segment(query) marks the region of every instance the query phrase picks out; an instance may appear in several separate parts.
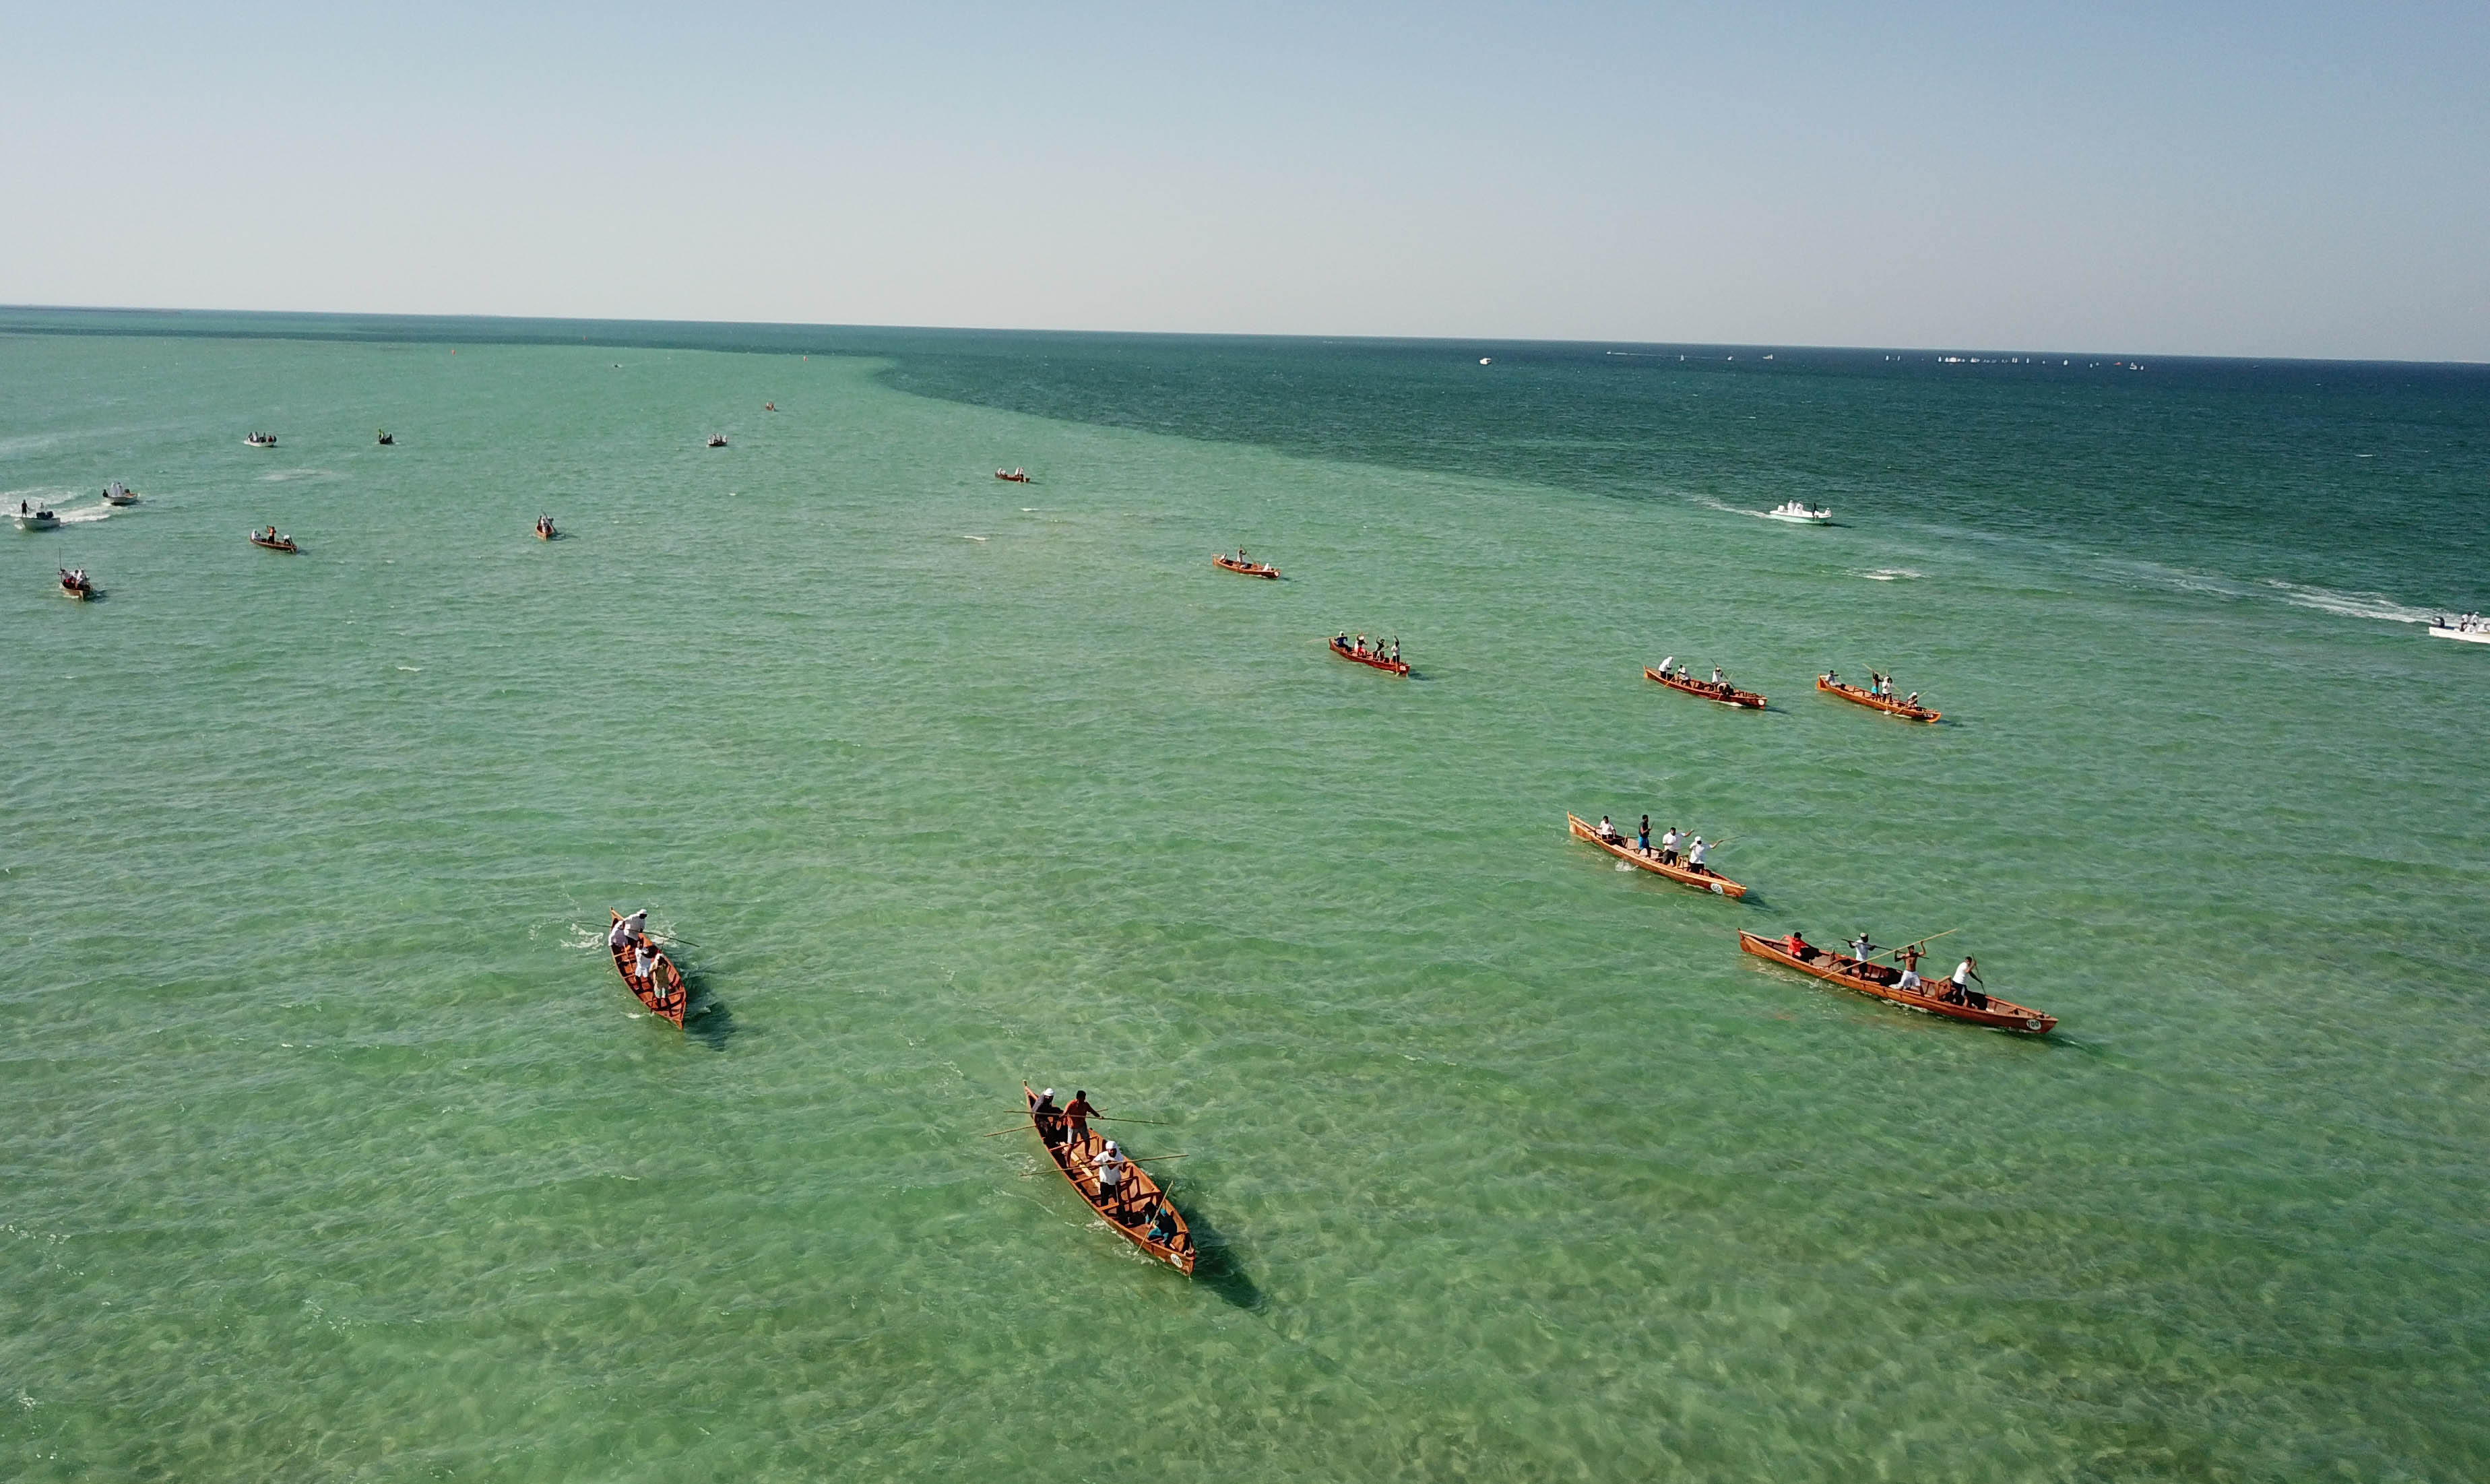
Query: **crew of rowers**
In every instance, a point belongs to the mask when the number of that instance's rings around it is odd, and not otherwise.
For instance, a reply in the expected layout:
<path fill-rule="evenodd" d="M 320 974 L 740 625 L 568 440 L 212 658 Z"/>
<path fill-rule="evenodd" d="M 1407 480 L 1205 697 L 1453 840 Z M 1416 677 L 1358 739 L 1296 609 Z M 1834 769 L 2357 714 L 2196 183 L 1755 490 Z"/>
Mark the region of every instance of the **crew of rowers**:
<path fill-rule="evenodd" d="M 1093 1138 L 1087 1126 L 1088 1119 L 1102 1117 L 1084 1091 L 1077 1089 L 1070 1103 L 1057 1107 L 1054 1089 L 1049 1088 L 1028 1097 L 1028 1108 L 1043 1142 L 1077 1175 L 1085 1166 L 1094 1178 L 1098 1192 L 1094 1200 L 1100 1210 L 1122 1227 L 1140 1226 L 1134 1207 L 1140 1194 L 1137 1181 L 1132 1179 L 1132 1161 L 1113 1139 L 1104 1140 L 1093 1153 L 1089 1147 Z M 1173 1203 L 1154 1191 L 1155 1201 L 1144 1236 L 1151 1242 L 1180 1251 L 1185 1241 Z"/>
<path fill-rule="evenodd" d="M 1947 1004 L 1961 1004 L 1975 1009 L 1987 1010 L 1989 1002 L 1984 993 L 1984 982 L 1976 972 L 1977 958 L 1965 955 L 1948 978 L 1934 981 L 1939 987 L 1932 991 L 1916 970 L 1923 956 L 1920 946 L 1914 943 L 1889 954 L 1902 969 L 1894 988 Z M 1845 968 L 1843 956 L 1808 945 L 1801 932 L 1791 931 L 1778 946 L 1804 964 L 1829 960 L 1823 966 L 1840 971 Z M 1867 966 L 1880 950 L 1864 930 L 1845 946 L 1849 950 L 1847 968 L 1852 972 Z"/>
<path fill-rule="evenodd" d="M 1908 708 L 1916 708 L 1921 693 L 1913 692 L 1900 702 L 1896 703 L 1892 678 L 1870 670 L 1871 681 L 1866 691 L 1869 696 Z M 1821 677 L 1828 685 L 1857 690 L 1862 687 L 1845 686 L 1836 672 L 1829 670 Z"/>
<path fill-rule="evenodd" d="M 558 533 L 548 515 L 540 515 L 534 528 L 535 534 L 540 538 L 551 538 Z"/>
<path fill-rule="evenodd" d="M 276 435 L 269 433 L 251 432 L 246 440 L 247 444 L 260 447 L 275 447 L 278 441 Z"/>
<path fill-rule="evenodd" d="M 608 938 L 609 950 L 629 952 L 634 977 L 634 988 L 639 989 L 644 983 L 648 993 L 662 1001 L 668 998 L 668 992 L 657 976 L 657 968 L 668 963 L 663 952 L 653 946 L 646 932 L 648 912 L 644 909 L 616 920 Z"/>
<path fill-rule="evenodd" d="M 90 587 L 90 581 L 83 567 L 78 568 L 60 568 L 60 582 L 63 587 L 74 591 L 84 591 Z"/>
<path fill-rule="evenodd" d="M 1709 683 L 1694 678 L 1685 665 L 1676 663 L 1672 655 L 1662 661 L 1658 673 L 1665 679 L 1672 679 L 1680 684 L 1699 686 L 1706 685 L 1725 696 L 1734 692 L 1734 685 L 1720 667 L 1714 665 Z"/>
<path fill-rule="evenodd" d="M 1361 632 L 1355 636 L 1353 647 L 1348 631 L 1344 630 L 1339 632 L 1333 642 L 1335 647 L 1355 658 L 1379 660 L 1397 664 L 1401 662 L 1401 647 L 1396 636 L 1390 641 L 1388 654 L 1382 641 L 1376 641 L 1370 653 L 1366 635 Z"/>
<path fill-rule="evenodd" d="M 2434 626 L 2463 633 L 2477 633 L 2490 632 L 2490 620 L 2486 620 L 2477 612 L 2464 614 L 2451 621 L 2441 615 L 2435 620 Z"/>
<path fill-rule="evenodd" d="M 1707 854 L 1714 846 L 1704 841 L 1700 835 L 1682 835 L 1674 826 L 1667 827 L 1655 849 L 1651 833 L 1651 823 L 1647 814 L 1641 817 L 1633 849 L 1645 858 L 1703 875 L 1713 874 L 1705 862 Z M 1605 814 L 1595 829 L 1602 841 L 1613 845 L 1624 845 L 1624 838 Z"/>

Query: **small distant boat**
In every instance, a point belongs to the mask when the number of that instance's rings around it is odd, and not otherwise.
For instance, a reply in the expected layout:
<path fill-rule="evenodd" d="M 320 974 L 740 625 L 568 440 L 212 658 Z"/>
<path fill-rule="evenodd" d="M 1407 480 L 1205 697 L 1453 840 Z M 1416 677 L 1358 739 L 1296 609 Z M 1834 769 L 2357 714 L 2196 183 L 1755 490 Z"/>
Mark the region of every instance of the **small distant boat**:
<path fill-rule="evenodd" d="M 1690 678 L 1681 672 L 1667 674 L 1646 667 L 1643 673 L 1648 679 L 1673 688 L 1728 706 L 1760 711 L 1766 709 L 1766 700 L 1761 694 L 1738 689 L 1726 682 L 1716 683 Z"/>
<path fill-rule="evenodd" d="M 1792 523 L 1824 524 L 1832 520 L 1832 510 L 1824 508 L 1810 508 L 1800 501 L 1792 500 L 1764 513 L 1767 518 Z"/>
<path fill-rule="evenodd" d="M 540 517 L 534 527 L 534 535 L 540 540 L 551 540 L 557 538 L 560 534 L 548 517 Z"/>
<path fill-rule="evenodd" d="M 706 447 L 715 449 L 728 447 L 728 442 L 722 434 L 713 433 L 708 438 Z"/>
<path fill-rule="evenodd" d="M 21 501 L 21 509 L 13 517 L 18 530 L 31 532 L 54 529 L 61 524 L 56 512 L 46 508 L 29 505 Z"/>
<path fill-rule="evenodd" d="M 1222 553 L 1214 555 L 1214 566 L 1241 574 L 1267 579 L 1278 579 L 1282 573 L 1275 567 L 1255 563 Z"/>
<path fill-rule="evenodd" d="M 652 1013 L 680 1028 L 683 1025 L 688 992 L 679 969 L 663 951 L 654 952 L 651 975 L 641 975 L 634 969 L 635 949 L 612 945 L 609 941 L 609 949 L 615 966 L 625 983 Z M 620 912 L 610 909 L 615 923 L 622 920 Z"/>
<path fill-rule="evenodd" d="M 79 601 L 90 600 L 95 595 L 95 590 L 89 578 L 82 568 L 77 570 L 60 569 L 59 584 L 66 595 Z"/>
<path fill-rule="evenodd" d="M 995 478 L 1001 480 L 1024 483 L 1030 483 L 1034 480 L 1021 468 L 1016 467 L 1008 472 L 999 469 L 995 473 Z"/>
<path fill-rule="evenodd" d="M 2490 644 L 2490 620 L 2486 620 L 2478 614 L 2467 614 L 2452 620 L 2441 617 L 2428 627 L 2428 635 L 2464 642 Z"/>
<path fill-rule="evenodd" d="M 394 442 L 393 434 L 385 429 L 378 429 L 376 433 L 376 443 L 380 446 L 393 446 Z"/>
<path fill-rule="evenodd" d="M 766 412 L 773 413 L 777 410 L 774 405 L 774 401 L 765 401 L 764 407 Z"/>
<path fill-rule="evenodd" d="M 1388 672 L 1404 679 L 1409 673 L 1409 665 L 1389 657 L 1378 652 L 1359 652 L 1347 642 L 1336 637 L 1329 641 L 1331 651 L 1344 659 Z"/>
<path fill-rule="evenodd" d="M 297 552 L 298 548 L 291 537 L 277 535 L 273 527 L 265 532 L 255 530 L 250 533 L 249 539 L 252 544 L 267 549 L 292 554 Z"/>
<path fill-rule="evenodd" d="M 1663 861 L 1656 853 L 1646 856 L 1630 840 L 1623 837 L 1611 840 L 1602 837 L 1594 827 L 1568 812 L 1569 829 L 1574 836 L 1585 840 L 1640 868 L 1691 887 L 1732 898 L 1743 898 L 1747 890 L 1744 886 L 1709 871 Z"/>
<path fill-rule="evenodd" d="M 254 432 L 248 435 L 244 441 L 247 447 L 259 449 L 275 449 L 278 443 L 277 435 Z"/>
<path fill-rule="evenodd" d="M 115 480 L 101 492 L 102 499 L 109 505 L 117 507 L 133 506 L 139 502 L 140 497 L 135 493 L 128 489 L 121 481 Z"/>
<path fill-rule="evenodd" d="M 1978 1003 L 1954 1003 L 1939 998 L 1951 988 L 1945 980 L 1924 981 L 1925 991 L 1899 989 L 1900 970 L 1809 946 L 1810 956 L 1803 958 L 1792 952 L 1786 940 L 1774 940 L 1740 931 L 1740 947 L 1746 952 L 1897 1005 L 1966 1022 L 2027 1034 L 2045 1034 L 2059 1023 L 2054 1016 L 1991 996 L 1982 995 Z"/>
<path fill-rule="evenodd" d="M 1818 689 L 1845 700 L 1915 721 L 1935 722 L 1941 719 L 1941 712 L 1896 701 L 1834 679 L 1829 675 L 1820 675 L 1815 683 Z"/>
<path fill-rule="evenodd" d="M 1100 1190 L 1093 1163 L 1106 1141 L 1093 1129 L 1076 1149 L 1061 1115 L 1037 1113 L 1037 1092 L 1024 1084 L 1025 1102 L 1033 1126 L 1057 1169 L 1104 1221 L 1144 1252 L 1191 1277 L 1198 1256 L 1186 1224 L 1156 1181 L 1131 1158 L 1125 1158 L 1119 1194 L 1111 1202 Z M 1163 1206 L 1172 1217 L 1163 1237 L 1152 1237 L 1153 1223 Z"/>

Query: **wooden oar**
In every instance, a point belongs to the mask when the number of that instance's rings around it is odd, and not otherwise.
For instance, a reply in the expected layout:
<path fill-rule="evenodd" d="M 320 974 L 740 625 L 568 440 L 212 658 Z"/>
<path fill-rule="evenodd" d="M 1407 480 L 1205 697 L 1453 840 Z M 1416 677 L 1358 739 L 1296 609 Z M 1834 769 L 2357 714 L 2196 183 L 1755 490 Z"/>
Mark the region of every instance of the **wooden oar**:
<path fill-rule="evenodd" d="M 1176 1126 L 1173 1124 L 1157 1120 L 1147 1120 L 1131 1118 L 1119 1117 L 1111 1118 L 1093 1115 L 1091 1121 L 1110 1121 L 1142 1123 L 1150 1126 Z"/>
<path fill-rule="evenodd" d="M 1893 956 L 1898 963 L 1900 954 L 1909 948 L 1923 946 L 1927 943 L 1961 930 L 1957 928 L 1949 930 L 1886 950 L 1885 956 Z"/>

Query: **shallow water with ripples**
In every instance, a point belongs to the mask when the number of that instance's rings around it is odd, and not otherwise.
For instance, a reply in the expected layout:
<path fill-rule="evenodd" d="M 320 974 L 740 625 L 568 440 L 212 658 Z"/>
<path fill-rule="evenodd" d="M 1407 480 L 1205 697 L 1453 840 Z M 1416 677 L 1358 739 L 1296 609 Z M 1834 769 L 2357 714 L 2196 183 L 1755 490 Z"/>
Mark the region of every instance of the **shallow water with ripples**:
<path fill-rule="evenodd" d="M 2484 1243 L 2489 652 L 2422 637 L 2432 607 L 2479 607 L 2490 378 L 2202 368 L 1889 371 L 1871 356 L 1618 368 L 1604 350 L 10 313 L 0 335 L 0 487 L 71 517 L 61 532 L 0 531 L 6 1176 L 0 1183 L 0 1474 L 20 1478 L 670 1480 L 1053 1476 L 1103 1479 L 2461 1479 L 2490 1471 Z M 1952 929 L 1995 991 L 2062 1017 L 2041 1041 L 1900 1013 L 1741 957 L 1737 929 L 1891 940 Z M 1021 1079 L 1087 1091 L 1173 1186 L 1206 1250 L 1195 1282 L 1155 1267 L 1090 1219 L 1019 1124 Z M 1752 895 L 1730 903 L 1633 872 L 1565 834 L 1565 811 L 1698 828 Z M 704 1012 L 681 1033 L 640 1013 L 600 952 L 607 907 L 642 907 L 680 937 Z M 1814 673 L 1878 667 L 1948 713 L 1919 728 L 1812 694 Z M 1765 713 L 1727 713 L 1639 679 L 1666 654 L 1766 692 Z M 1325 655 L 1337 628 L 1399 637 L 1417 673 L 1401 683 Z M 1240 539 L 1287 579 L 1240 580 L 1206 560 Z M 1821 530 L 1753 518 L 1789 496 L 1837 506 Z M 54 566 L 87 566 L 104 597 L 77 606 L 51 588 Z M 244 542 L 272 521 L 303 543 L 290 558 Z"/>

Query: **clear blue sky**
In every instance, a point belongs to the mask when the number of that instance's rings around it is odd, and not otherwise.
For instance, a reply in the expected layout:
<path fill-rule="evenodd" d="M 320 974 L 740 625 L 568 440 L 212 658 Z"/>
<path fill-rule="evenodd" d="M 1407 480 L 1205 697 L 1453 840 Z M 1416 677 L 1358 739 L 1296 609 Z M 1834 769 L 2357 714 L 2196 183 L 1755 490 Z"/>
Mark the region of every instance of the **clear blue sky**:
<path fill-rule="evenodd" d="M 1545 6 L 1131 8 L 738 6 L 165 7 L 0 2 L 0 302 L 1275 333 L 1636 339 L 2490 360 L 2490 6 Z"/>

